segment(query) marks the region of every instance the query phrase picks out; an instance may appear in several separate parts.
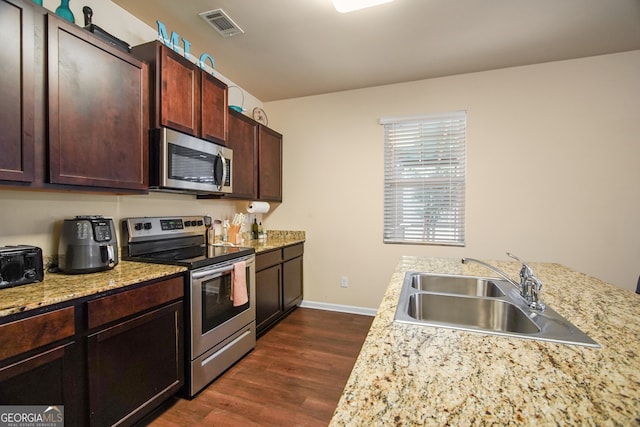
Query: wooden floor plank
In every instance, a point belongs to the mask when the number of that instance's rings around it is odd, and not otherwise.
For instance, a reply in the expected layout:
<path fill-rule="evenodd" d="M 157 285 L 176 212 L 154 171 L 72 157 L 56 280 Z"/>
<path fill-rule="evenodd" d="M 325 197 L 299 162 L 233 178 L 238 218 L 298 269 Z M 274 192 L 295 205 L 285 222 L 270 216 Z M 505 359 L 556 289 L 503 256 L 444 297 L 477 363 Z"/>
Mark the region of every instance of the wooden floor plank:
<path fill-rule="evenodd" d="M 372 321 L 373 317 L 304 308 L 298 308 L 259 339 L 255 349 L 223 374 L 192 400 L 175 399 L 170 407 L 147 424 L 154 427 L 201 426 L 326 426 L 329 422 Z"/>

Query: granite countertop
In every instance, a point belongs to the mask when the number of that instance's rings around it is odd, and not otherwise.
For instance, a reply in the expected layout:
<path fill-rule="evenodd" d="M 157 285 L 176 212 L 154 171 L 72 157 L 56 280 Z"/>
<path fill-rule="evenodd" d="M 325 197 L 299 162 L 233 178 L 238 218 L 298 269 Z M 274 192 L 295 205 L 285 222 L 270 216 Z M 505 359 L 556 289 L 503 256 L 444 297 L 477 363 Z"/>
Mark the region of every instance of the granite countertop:
<path fill-rule="evenodd" d="M 476 264 L 461 264 L 459 259 L 430 258 L 406 256 L 399 261 L 339 402 L 330 425 L 335 426 L 466 425 L 640 425 L 640 296 L 558 264 L 530 263 L 534 273 L 543 281 L 542 300 L 598 342 L 603 348 L 591 348 L 398 323 L 393 322 L 405 272 L 410 271 L 487 276 L 496 275 Z M 520 265 L 514 262 L 487 261 L 517 278 Z"/>
<path fill-rule="evenodd" d="M 71 275 L 60 273 L 45 273 L 44 281 L 4 289 L 0 289 L 0 318 L 14 314 L 87 296 L 132 285 L 146 281 L 167 276 L 186 271 L 185 267 L 125 261 L 121 260 L 113 269 L 95 273 Z"/>
<path fill-rule="evenodd" d="M 45 273 L 44 281 L 8 288 L 0 289 L 0 322 L 3 317 L 46 306 L 61 303 L 78 298 L 85 297 L 155 279 L 187 271 L 186 267 L 158 264 L 135 262 L 121 260 L 113 270 L 87 274 L 70 275 L 59 273 Z M 244 242 L 243 247 L 253 247 L 257 253 L 304 242 L 306 233 L 297 231 L 273 231 L 269 230 L 267 241 L 249 240 Z"/>
<path fill-rule="evenodd" d="M 268 230 L 268 239 L 264 240 L 245 240 L 242 246 L 254 248 L 257 254 L 271 250 L 299 243 L 303 243 L 305 240 L 305 231 L 288 231 Z"/>

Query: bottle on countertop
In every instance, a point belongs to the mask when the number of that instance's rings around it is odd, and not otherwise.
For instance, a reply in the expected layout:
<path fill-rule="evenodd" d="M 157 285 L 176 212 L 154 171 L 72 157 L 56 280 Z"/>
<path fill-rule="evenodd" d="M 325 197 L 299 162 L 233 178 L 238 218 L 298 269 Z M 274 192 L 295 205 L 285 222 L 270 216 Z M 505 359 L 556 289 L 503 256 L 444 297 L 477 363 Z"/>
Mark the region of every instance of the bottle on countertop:
<path fill-rule="evenodd" d="M 256 217 L 255 219 L 254 217 L 254 222 L 252 225 L 252 239 L 257 240 L 259 236 L 259 228 Z"/>
<path fill-rule="evenodd" d="M 222 238 L 221 238 L 223 242 L 228 242 L 228 238 L 229 224 L 229 220 L 224 220 L 223 223 L 222 234 Z"/>

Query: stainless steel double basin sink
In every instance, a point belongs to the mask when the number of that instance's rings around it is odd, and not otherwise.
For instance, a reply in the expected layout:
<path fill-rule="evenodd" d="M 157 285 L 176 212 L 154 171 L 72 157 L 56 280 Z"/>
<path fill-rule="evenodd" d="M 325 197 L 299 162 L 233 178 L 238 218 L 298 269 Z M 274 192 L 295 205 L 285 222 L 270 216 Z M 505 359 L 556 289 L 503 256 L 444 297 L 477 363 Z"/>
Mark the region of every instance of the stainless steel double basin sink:
<path fill-rule="evenodd" d="M 515 287 L 506 280 L 482 277 L 455 275 L 444 275 L 415 272 L 408 272 L 405 276 L 395 317 L 396 322 L 461 330 L 513 337 L 592 347 L 601 346 L 559 314 L 549 307 L 542 311 L 531 309 Z"/>

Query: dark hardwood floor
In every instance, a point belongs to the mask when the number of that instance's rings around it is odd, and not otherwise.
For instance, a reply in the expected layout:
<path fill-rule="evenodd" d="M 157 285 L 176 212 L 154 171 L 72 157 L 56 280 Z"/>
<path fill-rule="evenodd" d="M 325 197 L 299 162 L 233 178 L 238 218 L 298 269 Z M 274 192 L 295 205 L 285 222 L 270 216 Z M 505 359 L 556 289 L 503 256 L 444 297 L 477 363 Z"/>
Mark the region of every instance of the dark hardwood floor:
<path fill-rule="evenodd" d="M 166 427 L 202 425 L 209 426 L 326 426 L 329 422 L 372 321 L 373 317 L 304 308 L 298 308 L 258 340 L 255 349 L 217 379 L 192 400 L 176 399 L 173 404 L 148 425 L 157 427 Z"/>

